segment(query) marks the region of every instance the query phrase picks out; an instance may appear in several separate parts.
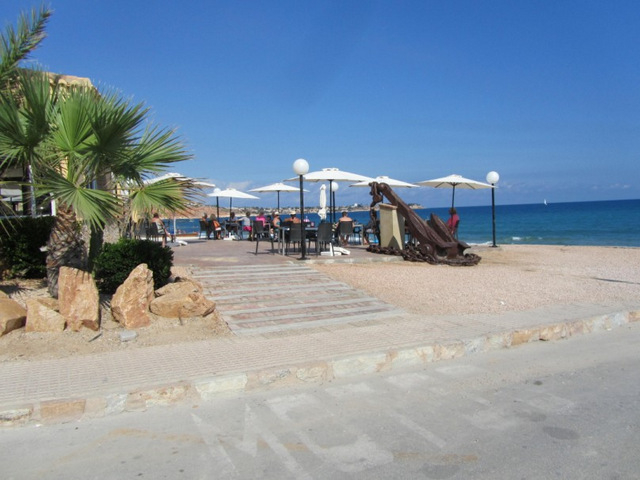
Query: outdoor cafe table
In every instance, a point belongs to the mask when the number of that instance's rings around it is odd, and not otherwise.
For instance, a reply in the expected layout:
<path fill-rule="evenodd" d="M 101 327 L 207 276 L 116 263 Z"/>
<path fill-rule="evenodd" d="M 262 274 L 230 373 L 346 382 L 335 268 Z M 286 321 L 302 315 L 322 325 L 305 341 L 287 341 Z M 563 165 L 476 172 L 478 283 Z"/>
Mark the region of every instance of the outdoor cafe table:
<path fill-rule="evenodd" d="M 300 224 L 293 224 L 293 227 L 285 226 L 281 226 L 277 228 L 278 249 L 278 253 L 284 255 L 286 254 L 285 250 L 286 244 L 285 237 L 285 233 L 289 231 L 292 228 L 300 228 Z M 307 225 L 305 228 L 305 234 L 306 240 L 313 239 L 317 235 L 318 227 L 312 227 Z"/>

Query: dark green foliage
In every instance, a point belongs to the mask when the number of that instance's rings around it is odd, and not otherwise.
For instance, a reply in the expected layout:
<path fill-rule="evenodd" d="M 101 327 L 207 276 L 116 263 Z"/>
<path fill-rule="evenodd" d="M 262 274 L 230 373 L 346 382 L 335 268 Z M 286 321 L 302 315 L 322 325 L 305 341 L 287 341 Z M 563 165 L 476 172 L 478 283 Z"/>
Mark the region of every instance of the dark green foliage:
<path fill-rule="evenodd" d="M 3 275 L 12 278 L 42 278 L 46 276 L 46 252 L 40 251 L 41 247 L 45 246 L 50 234 L 55 218 L 51 217 L 17 217 L 15 218 L 5 218 L 0 221 L 0 266 Z"/>
<path fill-rule="evenodd" d="M 142 263 L 146 264 L 153 273 L 155 290 L 167 284 L 170 276 L 173 262 L 173 251 L 167 247 L 162 247 L 160 243 L 146 240 L 123 239 L 114 244 L 106 243 L 95 260 L 94 267 L 94 276 L 99 290 L 104 293 L 113 294 L 116 290 L 127 278 L 133 269 Z"/>

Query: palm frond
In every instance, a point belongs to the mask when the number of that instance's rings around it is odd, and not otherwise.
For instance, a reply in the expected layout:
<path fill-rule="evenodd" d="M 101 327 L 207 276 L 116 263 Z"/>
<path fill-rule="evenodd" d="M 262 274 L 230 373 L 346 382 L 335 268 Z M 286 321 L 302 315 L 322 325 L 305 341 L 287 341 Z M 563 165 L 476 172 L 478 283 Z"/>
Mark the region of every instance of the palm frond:
<path fill-rule="evenodd" d="M 21 14 L 18 20 L 17 30 L 11 26 L 7 26 L 5 32 L 1 37 L 0 46 L 0 84 L 4 87 L 15 71 L 20 61 L 24 59 L 35 49 L 36 49 L 45 37 L 45 27 L 51 15 L 51 10 L 43 5 L 39 10 L 33 8 L 29 14 Z"/>
<path fill-rule="evenodd" d="M 105 222 L 117 216 L 121 210 L 120 201 L 110 192 L 89 188 L 83 185 L 77 185 L 55 171 L 49 171 L 45 181 L 41 186 L 46 187 L 46 191 L 37 191 L 38 194 L 51 193 L 52 199 L 71 207 L 79 219 L 88 222 L 92 227 L 99 228 L 103 227 Z"/>

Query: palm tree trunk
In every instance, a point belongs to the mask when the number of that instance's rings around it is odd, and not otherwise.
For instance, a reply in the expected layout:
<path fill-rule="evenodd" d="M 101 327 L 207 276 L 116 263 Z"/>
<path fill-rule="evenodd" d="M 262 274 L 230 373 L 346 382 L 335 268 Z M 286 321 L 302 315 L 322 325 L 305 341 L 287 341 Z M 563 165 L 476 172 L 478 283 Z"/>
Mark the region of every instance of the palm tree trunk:
<path fill-rule="evenodd" d="M 49 294 L 56 299 L 58 295 L 58 280 L 60 267 L 67 266 L 82 269 L 86 268 L 87 261 L 85 252 L 84 243 L 81 236 L 81 230 L 74 212 L 72 208 L 62 204 L 59 205 L 55 222 L 47 244 L 47 250 L 48 250 L 46 262 L 48 288 Z"/>

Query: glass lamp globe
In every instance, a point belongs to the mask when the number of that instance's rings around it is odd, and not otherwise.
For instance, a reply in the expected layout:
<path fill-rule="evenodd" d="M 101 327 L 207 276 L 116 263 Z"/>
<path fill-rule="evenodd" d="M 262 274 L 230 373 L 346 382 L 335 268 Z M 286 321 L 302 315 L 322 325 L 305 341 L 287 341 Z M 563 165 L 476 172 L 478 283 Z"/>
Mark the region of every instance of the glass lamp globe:
<path fill-rule="evenodd" d="M 486 179 L 487 183 L 494 185 L 494 184 L 498 183 L 499 179 L 500 178 L 498 173 L 494 171 L 491 171 L 487 174 Z"/>
<path fill-rule="evenodd" d="M 331 184 L 331 190 L 334 192 L 338 190 L 339 188 L 339 183 L 335 181 L 332 181 Z"/>
<path fill-rule="evenodd" d="M 308 162 L 304 159 L 300 158 L 293 163 L 293 168 L 294 172 L 298 175 L 305 175 L 309 170 L 309 166 Z"/>

